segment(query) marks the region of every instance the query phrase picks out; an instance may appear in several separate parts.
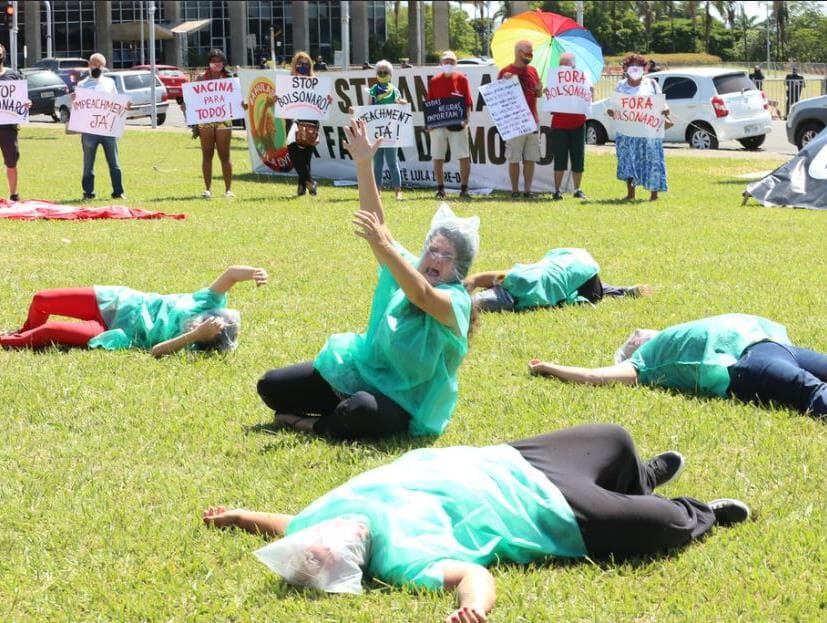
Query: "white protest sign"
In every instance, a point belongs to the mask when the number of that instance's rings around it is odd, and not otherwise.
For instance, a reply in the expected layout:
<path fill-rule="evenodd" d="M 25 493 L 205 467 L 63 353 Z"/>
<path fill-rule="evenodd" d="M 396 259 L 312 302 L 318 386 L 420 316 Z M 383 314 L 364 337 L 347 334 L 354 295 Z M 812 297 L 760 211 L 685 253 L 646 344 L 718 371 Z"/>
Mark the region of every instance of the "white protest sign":
<path fill-rule="evenodd" d="M 241 104 L 242 97 L 240 84 L 238 78 L 224 78 L 215 80 L 204 80 L 182 84 L 184 101 L 186 109 L 186 121 L 188 125 L 203 124 L 228 121 L 244 117 L 244 111 Z"/>
<path fill-rule="evenodd" d="M 4 80 L 0 82 L 0 124 L 16 124 L 29 122 L 28 91 L 26 80 Z"/>
<path fill-rule="evenodd" d="M 592 101 L 591 82 L 589 76 L 584 72 L 571 67 L 563 66 L 549 67 L 545 88 L 543 92 L 542 105 L 542 110 L 546 111 L 589 115 Z"/>
<path fill-rule="evenodd" d="M 613 120 L 616 133 L 632 137 L 663 138 L 666 118 L 662 114 L 666 107 L 664 94 L 644 95 L 628 95 L 617 93 L 612 96 L 609 109 L 613 111 Z"/>
<path fill-rule="evenodd" d="M 104 136 L 119 137 L 123 134 L 126 121 L 127 107 L 131 100 L 128 96 L 108 93 L 91 89 L 77 88 L 72 102 L 68 130 L 76 132 Z"/>
<path fill-rule="evenodd" d="M 330 110 L 331 79 L 327 77 L 307 76 L 277 75 L 276 80 L 276 94 L 275 115 L 282 118 L 311 120 L 327 120 Z"/>
<path fill-rule="evenodd" d="M 488 112 L 496 126 L 499 133 L 504 141 L 523 135 L 537 132 L 537 123 L 528 105 L 517 76 L 506 80 L 499 80 L 480 86 L 479 91 L 485 102 Z"/>
<path fill-rule="evenodd" d="M 413 117 L 410 104 L 394 104 L 392 105 L 382 105 L 360 106 L 353 107 L 353 115 L 355 119 L 365 121 L 369 135 L 375 139 L 383 138 L 382 147 L 414 147 L 414 128 Z"/>

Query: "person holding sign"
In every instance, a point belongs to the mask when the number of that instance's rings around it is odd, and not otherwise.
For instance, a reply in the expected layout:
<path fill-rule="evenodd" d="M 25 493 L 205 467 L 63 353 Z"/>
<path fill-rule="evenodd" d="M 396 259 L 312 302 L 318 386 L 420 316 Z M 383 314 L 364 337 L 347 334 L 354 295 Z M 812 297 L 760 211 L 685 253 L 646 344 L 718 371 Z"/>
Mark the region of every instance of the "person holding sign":
<path fill-rule="evenodd" d="M 444 183 L 444 162 L 449 146 L 453 157 L 459 161 L 461 188 L 460 197 L 467 198 L 471 164 L 469 134 L 467 128 L 470 111 L 473 107 L 473 100 L 468 79 L 464 74 L 456 71 L 457 57 L 453 51 L 447 50 L 441 56 L 440 73 L 433 77 L 428 85 L 427 100 L 432 101 L 444 98 L 463 98 L 465 106 L 465 115 L 462 122 L 451 126 L 428 128 L 437 189 L 436 198 L 445 198 Z"/>
<path fill-rule="evenodd" d="M 660 331 L 637 329 L 615 354 L 615 365 L 593 369 L 565 366 L 532 359 L 529 365 L 531 373 L 577 383 L 600 385 L 614 383 L 660 387 L 724 398 L 733 397 L 741 401 L 766 404 L 775 403 L 822 418 L 827 416 L 827 355 L 794 346 L 791 342 L 784 326 L 761 317 L 744 314 L 725 314 L 672 326 Z"/>
<path fill-rule="evenodd" d="M 659 193 L 667 190 L 667 184 L 663 138 L 651 138 L 616 134 L 617 178 L 626 181 L 627 187 L 626 200 L 633 200 L 636 196 L 636 186 L 641 185 L 650 191 L 650 201 L 656 201 Z M 641 54 L 629 54 L 623 61 L 623 69 L 627 77 L 618 83 L 615 92 L 620 95 L 645 97 L 662 93 L 658 82 L 644 76 L 646 61 Z M 669 118 L 669 108 L 664 108 L 660 113 L 665 119 L 665 128 L 673 126 Z M 614 110 L 608 109 L 608 115 L 614 118 Z"/>
<path fill-rule="evenodd" d="M 377 82 L 369 89 L 370 105 L 406 104 L 407 102 L 391 82 L 393 68 L 391 63 L 385 60 L 381 60 L 376 65 Z M 374 156 L 374 176 L 378 188 L 381 188 L 384 167 L 386 163 L 390 172 L 392 185 L 397 200 L 402 200 L 401 187 L 401 175 L 398 160 L 398 147 L 380 147 Z"/>
<path fill-rule="evenodd" d="M 519 188 L 519 181 L 520 163 L 523 163 L 524 188 L 523 197 L 532 198 L 531 189 L 536 162 L 540 160 L 540 148 L 539 131 L 515 137 L 506 141 L 506 158 L 509 164 L 509 175 L 512 188 L 512 198 L 520 197 Z M 536 69 L 530 65 L 533 58 L 533 47 L 531 42 L 523 40 L 515 44 L 515 57 L 514 62 L 501 70 L 498 75 L 497 80 L 509 79 L 515 75 L 518 79 L 528 106 L 536 121 L 539 120 L 537 109 L 537 98 L 542 94 L 542 84 Z"/>
<path fill-rule="evenodd" d="M 6 169 L 10 197 L 10 201 L 19 201 L 19 196 L 17 190 L 18 181 L 17 172 L 17 165 L 19 158 L 18 135 L 18 124 L 1 124 L 0 129 L 0 149 Z M 5 47 L 0 44 L 0 81 L 25 81 L 23 75 L 5 67 L 6 51 Z M 25 104 L 26 109 L 30 108 L 32 104 L 31 99 L 26 99 Z"/>
<path fill-rule="evenodd" d="M 0 347 L 11 349 L 37 349 L 54 345 L 70 347 L 102 348 L 109 351 L 136 348 L 150 350 L 153 356 L 158 357 L 184 349 L 196 351 L 224 351 L 236 348 L 239 328 L 240 313 L 226 309 L 227 293 L 237 282 L 252 280 L 259 286 L 266 284 L 268 275 L 264 269 L 246 266 L 230 266 L 210 286 L 193 293 L 165 295 L 141 292 L 122 286 L 101 286 L 44 290 L 35 294 L 30 305 L 27 319 L 21 329 L 0 334 Z M 50 316 L 61 316 L 77 319 L 71 322 L 50 320 Z"/>
<path fill-rule="evenodd" d="M 447 623 L 484 623 L 497 598 L 495 579 L 486 566 L 507 561 L 522 565 L 554 558 L 627 559 L 667 553 L 701 539 L 716 528 L 748 521 L 751 509 L 742 501 L 723 497 L 706 503 L 690 497 L 665 498 L 654 491 L 678 478 L 686 462 L 682 454 L 670 450 L 643 461 L 628 431 L 613 424 L 588 424 L 505 443 L 480 447 L 463 446 L 413 449 L 394 461 L 356 476 L 315 500 L 296 515 L 211 507 L 202 512 L 205 526 L 225 529 L 236 528 L 267 537 L 285 537 L 256 550 L 255 557 L 290 584 L 333 593 L 363 594 L 362 579 L 366 573 L 382 583 L 431 590 L 456 590 L 457 608 L 443 620 Z M 551 620 L 546 617 L 528 617 L 524 620 Z"/>
<path fill-rule="evenodd" d="M 125 199 L 122 178 L 122 173 L 119 162 L 117 138 L 113 136 L 98 135 L 84 132 L 81 136 L 81 140 L 83 152 L 83 173 L 82 178 L 83 200 L 91 200 L 95 198 L 95 183 L 94 166 L 98 145 L 102 146 L 108 166 L 112 188 L 111 198 L 116 199 Z M 117 90 L 114 81 L 103 74 L 106 64 L 106 58 L 100 53 L 91 54 L 88 62 L 89 76 L 80 82 L 76 88 L 101 92 L 110 95 L 117 95 Z M 74 92 L 70 97 L 74 102 L 75 96 Z"/>
<path fill-rule="evenodd" d="M 458 395 L 457 371 L 468 350 L 468 336 L 472 321 L 472 301 L 462 282 L 476 254 L 479 242 L 479 217 L 457 218 L 444 203 L 434 216 L 420 257 L 416 257 L 394 240 L 388 228 L 372 170 L 372 159 L 382 140 L 370 141 L 365 122 L 353 120 L 345 130 L 348 149 L 356 165 L 360 207 L 353 220 L 356 235 L 366 240 L 380 267 L 366 333 L 332 334 L 314 361 L 269 371 L 259 380 L 257 390 L 264 403 L 276 412 L 276 423 L 302 431 L 340 439 L 389 436 L 408 432 L 413 435 L 439 435 L 450 420 Z"/>
<path fill-rule="evenodd" d="M 221 122 L 202 123 L 197 126 L 202 155 L 202 174 L 205 186 L 202 197 L 209 200 L 212 196 L 211 189 L 213 173 L 213 160 L 216 150 L 220 161 L 225 189 L 225 197 L 230 198 L 235 196 L 231 189 L 232 181 L 232 167 L 230 146 L 232 135 L 232 121 L 219 121 Z M 233 77 L 231 72 L 227 68 L 227 58 L 220 49 L 214 49 L 209 52 L 208 59 L 208 68 L 196 81 L 220 80 Z"/>
<path fill-rule="evenodd" d="M 585 249 L 567 248 L 551 249 L 539 262 L 532 264 L 517 264 L 507 271 L 495 271 L 473 274 L 465 280 L 466 287 L 472 294 L 477 287 L 483 289 L 473 297 L 474 305 L 482 311 L 517 311 L 585 302 L 595 304 L 605 297 L 635 297 L 651 295 L 651 287 L 644 284 L 627 287 L 604 285 L 598 275 L 599 265 Z"/>

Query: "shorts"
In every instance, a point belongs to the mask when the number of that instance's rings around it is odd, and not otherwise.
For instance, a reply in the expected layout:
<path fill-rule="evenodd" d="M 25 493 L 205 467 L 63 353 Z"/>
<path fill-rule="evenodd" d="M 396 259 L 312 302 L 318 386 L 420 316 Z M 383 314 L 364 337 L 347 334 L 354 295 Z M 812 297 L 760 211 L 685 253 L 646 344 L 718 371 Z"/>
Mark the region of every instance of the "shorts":
<path fill-rule="evenodd" d="M 551 142 L 554 161 L 553 165 L 554 171 L 567 171 L 570 156 L 571 170 L 576 173 L 582 173 L 584 170 L 585 152 L 585 124 L 578 128 L 570 129 L 565 129 L 551 128 Z"/>
<path fill-rule="evenodd" d="M 18 129 L 17 125 L 0 125 L 0 149 L 2 153 L 4 163 L 7 168 L 16 168 L 19 159 L 18 138 Z"/>
<path fill-rule="evenodd" d="M 224 121 L 222 122 L 214 122 L 202 124 L 197 125 L 200 128 L 213 128 L 217 130 L 222 129 L 232 129 L 232 121 Z"/>
<path fill-rule="evenodd" d="M 538 162 L 540 159 L 540 135 L 538 131 L 530 134 L 522 135 L 506 141 L 505 158 L 510 163 L 517 163 L 525 161 L 532 162 Z"/>
<path fill-rule="evenodd" d="M 461 131 L 451 131 L 443 127 L 431 129 L 429 133 L 431 142 L 431 158 L 434 160 L 445 160 L 448 147 L 450 146 L 451 155 L 453 159 L 457 160 L 470 157 L 470 153 L 469 132 L 466 128 Z"/>

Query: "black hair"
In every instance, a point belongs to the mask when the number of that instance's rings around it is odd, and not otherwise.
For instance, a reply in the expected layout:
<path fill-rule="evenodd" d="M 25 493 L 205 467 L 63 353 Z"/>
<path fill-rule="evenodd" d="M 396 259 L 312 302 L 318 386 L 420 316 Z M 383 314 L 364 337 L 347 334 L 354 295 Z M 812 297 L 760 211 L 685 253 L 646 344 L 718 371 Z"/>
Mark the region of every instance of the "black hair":
<path fill-rule="evenodd" d="M 220 309 L 218 310 L 213 310 L 197 316 L 188 321 L 187 326 L 190 329 L 195 323 L 199 323 L 215 317 L 220 318 L 224 321 L 224 326 L 221 332 L 211 340 L 192 343 L 192 350 L 201 352 L 212 351 L 224 352 L 233 349 L 237 343 L 238 335 L 240 326 L 238 313 L 234 310 Z"/>
<path fill-rule="evenodd" d="M 431 232 L 428 238 L 428 243 L 437 235 L 441 235 L 451 242 L 454 248 L 456 257 L 455 264 L 459 279 L 464 279 L 467 274 L 474 257 L 474 249 L 469 238 L 456 229 L 447 227 L 438 227 Z"/>
<path fill-rule="evenodd" d="M 0 45 L 0 64 L 4 63 L 6 58 L 6 48 L 1 43 Z"/>
<path fill-rule="evenodd" d="M 210 50 L 207 56 L 208 63 L 215 58 L 219 59 L 225 66 L 227 63 L 227 58 L 223 51 L 217 48 Z"/>

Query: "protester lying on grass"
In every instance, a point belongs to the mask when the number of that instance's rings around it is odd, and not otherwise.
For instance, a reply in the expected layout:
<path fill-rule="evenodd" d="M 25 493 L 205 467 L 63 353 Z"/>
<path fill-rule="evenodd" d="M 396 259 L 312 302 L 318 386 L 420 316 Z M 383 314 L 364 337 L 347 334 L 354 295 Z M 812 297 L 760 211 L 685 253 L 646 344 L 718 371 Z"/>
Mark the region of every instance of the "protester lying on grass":
<path fill-rule="evenodd" d="M 209 526 L 238 528 L 270 536 L 287 536 L 255 552 L 256 557 L 291 584 L 333 592 L 361 593 L 363 572 L 386 583 L 457 591 L 458 607 L 445 621 L 484 621 L 495 601 L 495 581 L 485 566 L 501 560 L 524 564 L 547 556 L 621 559 L 662 553 L 700 538 L 716 524 L 725 525 L 747 520 L 751 511 L 740 501 L 724 498 L 706 504 L 690 497 L 667 499 L 651 493 L 676 477 L 683 468 L 684 458 L 675 451 L 663 453 L 644 463 L 638 458 L 630 434 L 617 425 L 592 423 L 510 443 L 477 448 L 465 446 L 411 451 L 392 463 L 361 474 L 314 501 L 296 516 L 212 507 L 203 512 L 203 521 Z"/>
<path fill-rule="evenodd" d="M 364 122 L 353 122 L 345 130 L 349 150 L 356 164 L 361 209 L 353 215 L 356 235 L 367 240 L 380 266 L 367 329 L 363 334 L 348 333 L 331 335 L 314 361 L 269 371 L 258 381 L 258 392 L 265 404 L 276 412 L 277 424 L 340 439 L 384 436 L 406 432 L 416 435 L 440 434 L 449 421 L 458 397 L 457 371 L 467 351 L 472 308 L 470 296 L 462 284 L 478 248 L 479 218 L 457 218 L 444 203 L 434 216 L 419 259 L 394 240 L 386 224 L 383 209 L 373 177 L 372 158 L 381 142 L 369 143 Z"/>
<path fill-rule="evenodd" d="M 660 331 L 638 329 L 615 354 L 616 365 L 593 369 L 564 366 L 535 359 L 528 364 L 533 374 L 550 376 L 567 381 L 596 385 L 612 383 L 651 385 L 722 397 L 732 396 L 745 402 L 776 403 L 818 416 L 827 415 L 827 355 L 794 346 L 789 339 L 784 326 L 757 316 L 742 314 L 726 314 L 673 326 Z"/>
<path fill-rule="evenodd" d="M 226 309 L 227 293 L 237 282 L 252 280 L 259 286 L 268 282 L 265 269 L 246 266 L 232 266 L 225 270 L 209 287 L 190 294 L 164 295 L 140 292 L 123 286 L 100 286 L 43 290 L 34 295 L 25 324 L 20 329 L 0 336 L 0 346 L 7 348 L 40 348 L 52 345 L 95 348 L 110 350 L 133 348 L 146 349 L 158 357 L 184 349 L 199 351 L 227 351 L 237 347 L 240 315 L 236 310 Z M 77 319 L 73 321 L 50 320 L 50 316 L 62 316 Z"/>
<path fill-rule="evenodd" d="M 509 271 L 493 271 L 474 274 L 466 278 L 465 285 L 470 293 L 479 288 L 485 288 L 473 296 L 473 303 L 482 311 L 517 311 L 540 307 L 550 307 L 570 303 L 585 302 L 596 303 L 606 296 L 619 297 L 628 296 L 633 297 L 649 295 L 652 289 L 647 284 L 624 287 L 604 285 L 598 276 L 599 266 L 586 249 L 568 248 L 551 249 L 539 262 L 532 264 L 515 264 Z"/>

